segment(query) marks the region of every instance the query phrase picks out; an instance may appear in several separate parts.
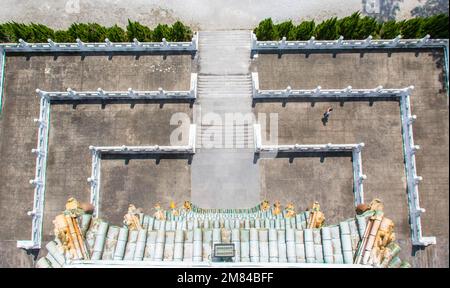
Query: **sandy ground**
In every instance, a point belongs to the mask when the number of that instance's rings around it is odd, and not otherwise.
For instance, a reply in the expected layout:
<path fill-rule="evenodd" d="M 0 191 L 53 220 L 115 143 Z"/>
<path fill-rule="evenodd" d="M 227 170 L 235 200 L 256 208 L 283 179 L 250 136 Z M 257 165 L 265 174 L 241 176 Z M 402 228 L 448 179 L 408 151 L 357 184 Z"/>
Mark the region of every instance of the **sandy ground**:
<path fill-rule="evenodd" d="M 381 9 L 386 13 L 399 19 L 409 18 L 414 7 L 422 5 L 426 0 L 322 0 L 318 1 L 304 0 L 280 0 L 275 2 L 271 0 L 137 0 L 130 1 L 112 0 L 44 0 L 40 1 L 26 0 L 0 0 L 0 22 L 10 21 L 43 23 L 55 28 L 64 28 L 74 22 L 96 22 L 106 25 L 118 24 L 125 27 L 128 18 L 139 21 L 147 25 L 153 26 L 159 23 L 171 23 L 179 19 L 193 27 L 200 30 L 239 29 L 251 29 L 264 18 L 271 17 L 276 21 L 290 19 L 297 21 L 308 19 L 322 20 L 333 16 L 344 17 L 356 11 L 369 12 L 371 8 L 366 8 L 366 2 L 380 1 L 380 7 L 391 7 L 398 5 L 399 9 L 392 13 L 392 9 Z"/>

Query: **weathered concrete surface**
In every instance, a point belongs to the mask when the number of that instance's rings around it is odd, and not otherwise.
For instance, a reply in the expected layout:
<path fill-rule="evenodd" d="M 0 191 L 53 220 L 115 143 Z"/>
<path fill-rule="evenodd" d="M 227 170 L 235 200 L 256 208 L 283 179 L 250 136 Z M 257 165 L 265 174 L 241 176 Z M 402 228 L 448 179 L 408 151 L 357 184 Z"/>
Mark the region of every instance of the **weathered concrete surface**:
<path fill-rule="evenodd" d="M 106 25 L 118 24 L 125 27 L 129 18 L 151 26 L 161 23 L 172 23 L 179 19 L 195 28 L 206 29 L 252 29 L 264 18 L 271 17 L 278 22 L 288 19 L 296 21 L 307 19 L 314 19 L 318 21 L 334 16 L 343 17 L 358 11 L 373 11 L 364 8 L 364 0 L 346 0 L 344 6 L 342 1 L 332 0 L 311 1 L 307 0 L 279 0 L 275 5 L 273 1 L 265 0 L 186 0 L 182 1 L 172 0 L 136 0 L 132 1 L 106 0 L 44 0 L 39 2 L 28 0 L 23 1 L 7 0 L 0 0 L 0 6 L 9 8 L 0 10 L 0 23 L 9 21 L 42 23 L 57 28 L 64 28 L 75 22 L 96 22 Z M 387 2 L 393 6 L 383 5 L 378 13 L 400 19 L 411 18 L 410 12 L 414 7 L 423 5 L 423 0 L 396 0 Z M 398 4 L 398 11 L 392 8 Z"/>
<path fill-rule="evenodd" d="M 400 120 L 398 102 L 376 102 L 371 106 L 365 102 L 347 102 L 342 107 L 337 103 L 316 103 L 314 107 L 307 103 L 288 103 L 284 109 L 280 103 L 271 103 L 257 104 L 256 111 L 265 111 L 279 112 L 279 143 L 345 143 L 366 142 L 362 152 L 363 170 L 368 177 L 364 184 L 366 201 L 378 197 L 384 201 L 387 216 L 395 221 L 397 235 L 402 247 L 402 257 L 406 258 L 416 267 L 448 267 L 449 185 L 449 150 L 448 101 L 446 91 L 443 87 L 442 52 L 424 52 L 420 53 L 393 53 L 390 57 L 387 53 L 343 54 L 312 54 L 307 57 L 301 54 L 284 55 L 280 58 L 276 55 L 259 55 L 252 69 L 259 71 L 260 89 L 283 89 L 289 85 L 294 89 L 310 89 L 319 85 L 323 88 L 343 88 L 350 85 L 356 88 L 370 88 L 382 85 L 386 88 L 416 86 L 411 98 L 412 111 L 418 118 L 414 125 L 414 142 L 422 148 L 416 155 L 418 174 L 424 178 L 419 187 L 421 206 L 428 210 L 422 216 L 423 236 L 437 236 L 437 244 L 417 253 L 415 257 L 411 257 L 406 190 L 406 181 L 403 162 Z M 342 193 L 351 193 L 351 181 L 347 187 L 341 186 L 328 192 L 327 196 L 336 193 L 331 199 L 320 193 L 318 201 L 341 203 Z M 335 108 L 327 125 L 323 126 L 321 118 L 326 108 L 331 105 Z M 301 193 L 291 188 L 291 182 L 279 180 L 278 184 L 291 193 Z M 321 190 L 317 186 L 322 186 L 321 177 L 316 177 L 316 186 L 311 186 L 307 193 L 314 193 Z M 269 171 L 276 165 L 271 162 L 281 160 L 266 160 L 264 171 Z M 331 214 L 339 214 L 336 210 Z M 317 164 L 310 168 L 316 169 Z M 325 210 L 326 215 L 331 213 Z M 303 172 L 297 168 L 298 173 Z"/>
<path fill-rule="evenodd" d="M 142 208 L 148 215 L 155 211 L 153 208 L 156 203 L 160 203 L 164 207 L 169 207 L 169 202 L 174 200 L 178 208 L 183 205 L 183 201 L 190 199 L 191 186 L 190 181 L 191 170 L 187 160 L 183 159 L 161 159 L 158 165 L 154 159 L 144 160 L 141 159 L 137 160 L 130 160 L 127 165 L 124 160 L 102 160 L 102 179 L 100 205 L 100 213 L 101 217 L 110 221 L 118 224 L 122 223 L 124 214 L 125 214 L 130 203 Z"/>
<path fill-rule="evenodd" d="M 81 105 L 74 110 L 71 105 L 53 105 L 51 113 L 51 127 L 49 143 L 49 156 L 47 166 L 46 200 L 51 198 L 50 202 L 46 201 L 44 228 L 45 236 L 50 235 L 53 228 L 52 219 L 58 214 L 70 195 L 84 201 L 89 201 L 90 187 L 87 182 L 87 177 L 91 176 L 91 155 L 88 148 L 90 145 L 99 146 L 117 146 L 170 145 L 170 135 L 176 126 L 170 126 L 170 119 L 173 114 L 180 112 L 190 114 L 189 104 L 167 104 L 161 109 L 158 104 L 140 104 L 131 109 L 129 105 L 120 105 L 107 105 L 103 111 L 100 105 Z M 182 175 L 176 170 L 186 168 L 187 178 L 179 184 L 185 187 L 178 189 L 179 202 L 190 196 L 189 168 L 186 161 L 161 160 L 160 166 L 148 165 L 144 170 L 144 164 L 137 165 L 135 160 L 130 160 L 129 166 L 115 165 L 111 164 L 121 161 L 102 160 L 100 213 L 108 219 L 121 219 L 126 211 L 128 204 L 133 203 L 149 212 L 157 201 L 165 200 L 160 203 L 167 208 L 170 200 L 162 198 L 158 193 L 172 193 L 172 187 L 166 183 L 174 180 Z M 136 186 L 127 185 L 127 190 L 122 186 L 134 181 Z M 189 132 L 185 131 L 185 136 L 186 146 Z M 147 201 L 141 201 L 143 196 Z M 165 162 L 170 161 L 170 165 Z M 181 168 L 176 167 L 181 164 Z"/>
<path fill-rule="evenodd" d="M 261 178 L 261 199 L 267 199 L 271 203 L 278 201 L 284 205 L 290 202 L 295 204 L 297 211 L 305 211 L 315 201 L 319 201 L 322 209 L 326 217 L 326 223 L 330 224 L 334 224 L 347 218 L 354 216 L 352 187 L 353 183 L 352 164 L 351 157 L 326 157 L 323 162 L 317 156 L 312 158 L 295 158 L 291 164 L 287 158 L 267 159 L 263 159 L 259 160 L 260 164 Z"/>
<path fill-rule="evenodd" d="M 35 161 L 30 149 L 35 148 L 37 139 L 37 128 L 33 120 L 39 113 L 39 100 L 34 91 L 37 87 L 50 91 L 61 91 L 69 87 L 78 90 L 86 90 L 95 89 L 100 86 L 106 90 L 125 90 L 132 86 L 135 90 L 156 89 L 161 86 L 168 90 L 189 90 L 192 59 L 188 56 L 169 56 L 165 59 L 161 56 L 142 56 L 137 60 L 132 56 L 116 56 L 109 60 L 104 56 L 88 56 L 83 60 L 78 56 L 44 57 L 32 57 L 28 60 L 24 57 L 11 57 L 7 58 L 3 109 L 0 119 L 0 154 L 3 165 L 0 166 L 0 200 L 3 208 L 0 213 L 3 220 L 0 229 L 0 248 L 2 252 L 2 266 L 11 267 L 29 266 L 32 260 L 24 260 L 23 252 L 17 249 L 13 243 L 18 240 L 29 239 L 31 232 L 31 218 L 25 214 L 33 207 L 33 190 L 27 181 L 34 177 Z M 66 198 L 72 195 L 83 200 L 89 200 L 89 187 L 86 180 L 90 175 L 91 160 L 88 149 L 88 145 L 120 145 L 169 144 L 169 136 L 174 127 L 169 125 L 169 120 L 173 112 L 186 112 L 190 116 L 191 110 L 187 104 L 167 104 L 160 108 L 158 104 L 136 104 L 133 109 L 127 104 L 106 105 L 103 110 L 101 105 L 78 105 L 75 110 L 71 105 L 55 105 L 51 107 L 51 120 L 44 227 L 44 241 L 50 240 L 51 219 L 62 209 Z M 190 187 L 188 182 L 186 188 Z"/>

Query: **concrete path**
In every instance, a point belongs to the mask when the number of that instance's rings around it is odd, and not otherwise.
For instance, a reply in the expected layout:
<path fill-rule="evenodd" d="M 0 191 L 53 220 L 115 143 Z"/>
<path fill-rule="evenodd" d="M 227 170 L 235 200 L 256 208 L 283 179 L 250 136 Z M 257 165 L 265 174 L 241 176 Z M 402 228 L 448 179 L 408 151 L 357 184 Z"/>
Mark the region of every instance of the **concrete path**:
<path fill-rule="evenodd" d="M 249 71 L 250 61 L 250 31 L 218 31 L 216 32 L 200 32 L 199 43 L 199 57 L 198 102 L 196 106 L 197 142 L 197 152 L 192 163 L 192 184 L 191 201 L 197 205 L 207 208 L 244 208 L 256 205 L 260 200 L 259 170 L 257 165 L 253 164 L 253 133 L 252 126 L 254 117 L 251 106 L 251 79 Z"/>

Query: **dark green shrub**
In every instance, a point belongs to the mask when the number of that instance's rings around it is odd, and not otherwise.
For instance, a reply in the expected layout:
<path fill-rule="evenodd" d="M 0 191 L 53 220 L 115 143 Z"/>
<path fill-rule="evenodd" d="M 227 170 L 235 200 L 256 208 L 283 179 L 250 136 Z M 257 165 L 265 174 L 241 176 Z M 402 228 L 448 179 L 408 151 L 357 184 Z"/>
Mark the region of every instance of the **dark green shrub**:
<path fill-rule="evenodd" d="M 171 27 L 170 27 L 166 24 L 158 24 L 153 31 L 152 41 L 157 42 L 161 42 L 164 37 L 166 40 L 167 41 L 173 41 L 171 40 L 172 34 Z"/>
<path fill-rule="evenodd" d="M 359 19 L 357 28 L 354 32 L 353 39 L 365 39 L 369 36 L 374 36 L 378 35 L 379 29 L 380 31 L 381 26 L 376 19 L 371 17 L 366 16 Z"/>
<path fill-rule="evenodd" d="M 276 32 L 274 29 L 274 25 L 271 18 L 267 18 L 260 22 L 258 26 L 254 29 L 254 33 L 255 33 L 258 40 L 263 41 L 275 40 L 277 37 Z"/>
<path fill-rule="evenodd" d="M 47 39 L 51 39 L 56 42 L 74 42 L 78 38 L 84 42 L 102 42 L 107 38 L 113 42 L 124 42 L 131 41 L 135 38 L 143 42 L 150 42 L 154 41 L 161 42 L 163 37 L 168 41 L 191 41 L 193 34 L 191 29 L 179 21 L 175 22 L 171 27 L 165 24 L 159 25 L 155 28 L 155 36 L 150 28 L 139 23 L 128 20 L 128 23 L 126 31 L 117 25 L 107 28 L 96 23 L 74 23 L 66 30 L 60 30 L 56 31 L 44 25 L 32 23 L 28 25 L 21 23 L 11 22 L 0 24 L 0 42 L 18 42 L 19 38 L 31 43 L 42 42 L 47 42 Z"/>
<path fill-rule="evenodd" d="M 108 28 L 107 27 L 106 35 L 109 40 L 113 42 L 124 42 L 128 41 L 128 38 L 126 32 L 120 27 L 116 25 L 113 26 Z"/>
<path fill-rule="evenodd" d="M 78 38 L 84 42 L 102 42 L 105 40 L 107 31 L 106 27 L 100 25 L 96 23 L 74 23 L 69 27 L 68 32 L 72 38 Z"/>
<path fill-rule="evenodd" d="M 59 31 L 55 31 L 54 35 L 55 35 L 53 40 L 56 42 L 63 43 L 71 42 L 75 42 L 76 38 L 72 37 L 68 31 L 64 30 L 57 30 Z"/>
<path fill-rule="evenodd" d="M 440 15 L 436 15 L 426 18 L 424 18 L 422 24 L 422 28 L 423 34 L 428 34 L 433 38 L 444 39 L 448 39 L 449 37 L 449 31 L 448 26 L 449 20 L 449 16 L 445 14 L 438 14 Z"/>
<path fill-rule="evenodd" d="M 5 29 L 4 31 L 3 25 L 0 25 L 0 42 L 8 42 L 8 34 L 7 36 Z"/>
<path fill-rule="evenodd" d="M 128 41 L 132 42 L 135 37 L 138 41 L 145 42 L 151 42 L 152 40 L 152 35 L 153 33 L 151 29 L 146 26 L 142 25 L 138 22 L 137 21 L 135 22 L 128 20 L 127 31 L 127 33 Z"/>
<path fill-rule="evenodd" d="M 16 42 L 16 39 L 8 23 L 6 23 L 0 25 L 0 41 L 3 42 Z"/>
<path fill-rule="evenodd" d="M 401 34 L 404 39 L 410 39 L 421 38 L 425 36 L 427 34 L 422 31 L 422 28 L 423 18 L 418 17 L 420 18 L 414 18 L 407 20 L 401 22 Z"/>
<path fill-rule="evenodd" d="M 322 22 L 316 26 L 314 34 L 315 34 L 316 39 L 321 40 L 334 40 L 338 38 L 339 37 L 338 33 L 337 24 L 337 19 L 338 18 L 334 17 L 329 19 Z"/>
<path fill-rule="evenodd" d="M 337 24 L 338 28 L 338 34 L 344 36 L 344 39 L 355 39 L 357 28 L 358 30 L 358 25 L 360 18 L 360 12 L 356 12 L 351 15 L 352 16 L 345 17 L 339 20 Z"/>
<path fill-rule="evenodd" d="M 33 32 L 31 28 L 28 25 L 20 23 L 13 22 L 9 22 L 9 23 L 4 24 L 9 35 L 9 38 L 11 42 L 18 42 L 19 39 L 23 39 L 25 41 L 31 41 L 33 38 Z"/>
<path fill-rule="evenodd" d="M 192 39 L 193 34 L 190 28 L 186 26 L 182 23 L 182 22 L 178 21 L 173 24 L 171 28 L 171 32 L 170 41 L 175 41 L 180 42 L 187 41 L 191 41 Z"/>
<path fill-rule="evenodd" d="M 401 25 L 393 19 L 382 24 L 382 26 L 379 33 L 381 39 L 392 39 L 396 37 L 401 34 Z"/>
<path fill-rule="evenodd" d="M 292 30 L 293 30 L 295 26 L 293 24 L 291 20 L 276 24 L 278 25 L 274 25 L 274 29 L 276 36 L 276 40 L 280 40 L 284 37 L 286 37 L 287 38 L 291 31 Z"/>
<path fill-rule="evenodd" d="M 28 41 L 33 42 L 47 42 L 47 39 L 53 39 L 54 37 L 54 33 L 53 29 L 41 24 L 36 24 L 32 23 L 28 26 L 30 30 L 31 28 L 32 34 L 31 39 L 28 39 Z"/>
<path fill-rule="evenodd" d="M 315 24 L 314 20 L 310 21 L 304 21 L 302 22 L 291 30 L 287 38 L 289 40 L 309 40 L 314 34 Z"/>

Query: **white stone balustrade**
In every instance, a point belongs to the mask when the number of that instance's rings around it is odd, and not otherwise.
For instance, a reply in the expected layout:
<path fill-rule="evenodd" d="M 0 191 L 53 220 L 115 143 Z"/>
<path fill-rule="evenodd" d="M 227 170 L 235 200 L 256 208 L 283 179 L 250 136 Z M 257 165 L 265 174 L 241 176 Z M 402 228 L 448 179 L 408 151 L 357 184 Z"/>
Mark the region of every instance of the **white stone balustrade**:
<path fill-rule="evenodd" d="M 131 88 L 126 91 L 105 91 L 99 87 L 96 91 L 76 91 L 70 88 L 63 92 L 49 92 L 36 89 L 36 93 L 40 96 L 40 113 L 39 118 L 34 120 L 38 124 L 38 143 L 37 148 L 32 150 L 36 157 L 36 165 L 35 178 L 29 182 L 34 186 L 34 200 L 33 209 L 34 213 L 29 215 L 32 217 L 32 233 L 31 240 L 17 241 L 17 247 L 27 249 L 38 249 L 41 247 L 42 233 L 42 225 L 45 190 L 45 178 L 47 160 L 49 121 L 50 108 L 51 102 L 58 101 L 64 101 L 102 100 L 106 99 L 111 100 L 133 100 L 137 99 L 160 100 L 195 101 L 197 93 L 197 74 L 191 73 L 191 89 L 188 91 L 166 91 L 161 88 L 156 91 L 135 91 Z M 194 141 L 194 145 L 167 147 L 162 146 L 134 147 L 125 147 L 126 153 L 151 153 L 151 151 L 161 153 L 195 153 L 195 137 L 190 136 L 190 141 Z M 96 192 L 99 188 L 100 174 L 100 155 L 103 151 L 99 150 L 93 154 L 93 167 L 92 174 L 90 178 L 91 190 L 91 201 L 96 207 L 97 214 L 99 201 Z M 195 133 L 195 128 L 191 128 L 190 133 Z"/>
<path fill-rule="evenodd" d="M 174 100 L 195 101 L 197 94 L 197 73 L 191 73 L 191 86 L 189 90 L 183 91 L 168 91 L 161 88 L 155 91 L 137 91 L 130 88 L 126 91 L 106 91 L 99 87 L 96 91 L 76 91 L 68 87 L 66 92 L 54 91 L 56 92 L 45 91 L 37 89 L 36 92 L 42 97 L 48 98 L 51 101 L 83 100 L 103 100 L 101 99 L 116 100 L 138 99 L 145 100 Z"/>
<path fill-rule="evenodd" d="M 399 35 L 393 39 L 378 39 L 374 40 L 372 36 L 370 36 L 363 40 L 345 40 L 342 35 L 336 40 L 317 40 L 312 36 L 310 40 L 304 41 L 286 41 L 285 39 L 280 41 L 258 41 L 255 34 L 252 32 L 252 49 L 253 53 L 256 53 L 267 50 L 275 50 L 322 49 L 329 49 L 333 50 L 340 49 L 370 49 L 403 48 L 422 48 L 426 47 L 430 48 L 441 47 L 448 47 L 448 39 L 430 39 L 430 36 L 428 35 L 420 39 L 402 39 L 401 35 Z"/>
<path fill-rule="evenodd" d="M 95 208 L 94 215 L 99 217 L 100 205 L 101 161 L 102 155 L 112 154 L 117 155 L 162 155 L 166 154 L 177 155 L 190 155 L 195 154 L 196 124 L 191 124 L 189 131 L 189 140 L 188 145 L 180 146 L 161 146 L 157 145 L 149 146 L 128 146 L 124 145 L 120 146 L 90 146 L 89 149 L 91 151 L 92 159 L 91 176 L 87 180 L 91 187 L 90 203 L 94 205 Z"/>
<path fill-rule="evenodd" d="M 307 153 L 350 153 L 352 154 L 354 189 L 354 202 L 355 206 L 361 203 L 364 203 L 364 196 L 363 181 L 368 177 L 362 173 L 362 162 L 361 153 L 364 143 L 352 144 L 333 144 L 329 143 L 325 144 L 315 144 L 303 145 L 299 144 L 289 145 L 263 145 L 261 137 L 261 128 L 260 124 L 254 124 L 254 133 L 255 153 L 260 157 L 264 157 L 265 154 L 270 155 L 270 158 L 273 158 L 274 153 L 294 153 L 298 154 Z"/>
<path fill-rule="evenodd" d="M 2 107 L 3 90 L 4 74 L 5 58 L 6 54 L 5 51 L 1 45 L 0 47 L 0 113 L 1 115 Z"/>
<path fill-rule="evenodd" d="M 374 40 L 372 36 L 368 36 L 365 40 L 345 40 L 342 35 L 336 40 L 316 40 L 313 35 L 310 40 L 304 41 L 258 41 L 255 34 L 253 32 L 251 35 L 252 40 L 251 57 L 260 52 L 279 53 L 287 52 L 291 50 L 295 51 L 308 50 L 323 50 L 336 51 L 340 50 L 383 49 L 426 49 L 435 48 L 444 50 L 444 61 L 447 89 L 449 85 L 449 54 L 449 39 L 430 39 L 430 34 L 420 39 L 403 39 L 401 35 L 399 35 L 393 39 L 378 39 Z"/>
<path fill-rule="evenodd" d="M 34 200 L 32 213 L 27 214 L 32 217 L 32 231 L 31 240 L 17 241 L 17 247 L 25 249 L 39 249 L 41 244 L 42 236 L 42 223 L 44 207 L 45 188 L 47 152 L 48 148 L 48 127 L 50 111 L 50 103 L 46 97 L 42 94 L 40 90 L 35 91 L 41 96 L 40 105 L 40 114 L 39 119 L 34 119 L 35 122 L 39 123 L 38 130 L 38 135 L 37 148 L 31 150 L 36 156 L 35 178 L 29 181 L 34 188 Z"/>
<path fill-rule="evenodd" d="M 131 42 L 113 42 L 106 38 L 104 42 L 86 43 L 77 38 L 75 43 L 57 43 L 50 39 L 48 39 L 47 43 L 29 43 L 21 39 L 19 39 L 18 43 L 2 43 L 0 46 L 7 52 L 141 52 L 164 51 L 182 51 L 196 53 L 198 48 L 198 36 L 195 34 L 190 42 L 169 42 L 165 39 L 161 42 L 140 42 L 136 39 Z"/>
<path fill-rule="evenodd" d="M 417 118 L 415 115 L 411 115 L 410 96 L 415 86 L 397 89 L 385 89 L 381 86 L 371 89 L 354 89 L 350 86 L 344 89 L 321 89 L 320 85 L 316 89 L 308 90 L 291 90 L 287 94 L 287 89 L 283 90 L 258 90 L 259 83 L 253 83 L 253 101 L 261 100 L 278 101 L 286 101 L 293 98 L 302 98 L 312 102 L 320 100 L 329 101 L 341 101 L 364 100 L 370 101 L 379 100 L 392 100 L 399 101 L 400 105 L 403 143 L 403 151 L 405 162 L 408 189 L 407 189 L 410 224 L 412 233 L 411 234 L 413 245 L 421 246 L 425 246 L 436 243 L 436 237 L 426 237 L 422 236 L 420 214 L 417 213 L 420 209 L 418 185 L 422 179 L 417 173 L 415 155 L 421 147 L 414 144 L 412 125 Z M 252 81 L 258 81 L 258 77 L 257 73 L 252 73 Z M 354 155 L 354 159 L 358 156 L 359 155 Z M 360 180 L 358 175 L 358 179 L 355 183 Z M 397 41 L 401 41 L 399 37 Z M 358 168 L 354 167 L 354 171 Z"/>

